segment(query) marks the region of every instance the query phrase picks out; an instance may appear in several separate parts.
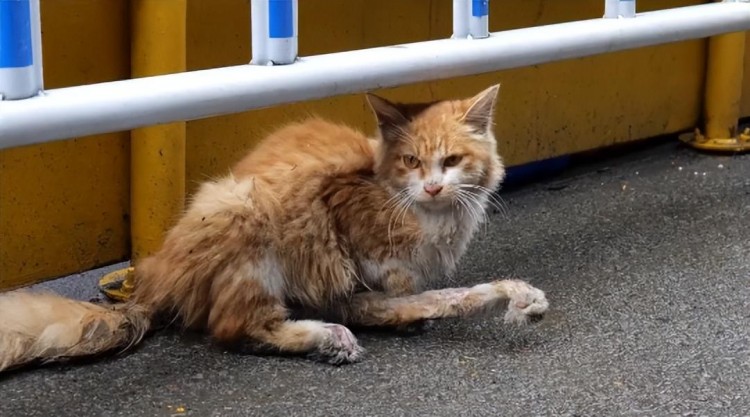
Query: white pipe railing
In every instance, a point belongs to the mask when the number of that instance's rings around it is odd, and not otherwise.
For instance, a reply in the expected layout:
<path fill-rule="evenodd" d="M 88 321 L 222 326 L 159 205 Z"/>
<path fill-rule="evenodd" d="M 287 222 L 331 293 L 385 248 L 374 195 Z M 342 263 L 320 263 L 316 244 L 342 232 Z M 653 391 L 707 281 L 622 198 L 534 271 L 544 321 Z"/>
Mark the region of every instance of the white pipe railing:
<path fill-rule="evenodd" d="M 301 58 L 294 65 L 268 66 L 245 65 L 50 90 L 41 96 L 24 100 L 0 102 L 0 149 L 78 136 L 133 129 L 139 127 L 182 120 L 191 120 L 299 101 L 315 99 L 413 83 L 489 72 L 697 38 L 750 29 L 750 2 L 722 2 L 643 13 L 632 19 L 597 19 L 492 33 L 490 37 L 482 40 L 449 39 L 321 55 Z"/>

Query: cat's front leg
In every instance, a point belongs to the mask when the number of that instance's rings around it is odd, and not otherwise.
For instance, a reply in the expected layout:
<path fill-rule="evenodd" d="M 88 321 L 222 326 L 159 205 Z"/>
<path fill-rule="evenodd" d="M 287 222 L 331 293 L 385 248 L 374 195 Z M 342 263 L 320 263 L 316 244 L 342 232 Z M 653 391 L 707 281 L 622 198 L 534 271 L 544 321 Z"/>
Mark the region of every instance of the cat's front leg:
<path fill-rule="evenodd" d="M 508 307 L 504 321 L 520 324 L 541 318 L 548 308 L 548 303 L 544 292 L 521 280 L 501 280 L 466 288 L 452 288 L 428 291 L 413 295 L 400 297 L 391 297 L 384 293 L 372 292 L 359 293 L 354 296 L 349 307 L 349 321 L 355 324 L 367 326 L 401 326 L 425 320 L 455 317 L 467 317 Z"/>
<path fill-rule="evenodd" d="M 399 268 L 395 268 L 388 271 L 383 281 L 383 286 L 385 294 L 390 297 L 401 297 L 415 294 L 418 290 L 418 280 L 414 275 L 405 269 Z M 403 335 L 408 336 L 419 334 L 429 329 L 434 321 L 425 319 L 398 325 L 394 329 Z"/>
<path fill-rule="evenodd" d="M 411 295 L 417 292 L 417 278 L 407 270 L 400 268 L 394 268 L 387 271 L 382 284 L 385 293 L 389 296 L 394 297 L 398 297 Z"/>

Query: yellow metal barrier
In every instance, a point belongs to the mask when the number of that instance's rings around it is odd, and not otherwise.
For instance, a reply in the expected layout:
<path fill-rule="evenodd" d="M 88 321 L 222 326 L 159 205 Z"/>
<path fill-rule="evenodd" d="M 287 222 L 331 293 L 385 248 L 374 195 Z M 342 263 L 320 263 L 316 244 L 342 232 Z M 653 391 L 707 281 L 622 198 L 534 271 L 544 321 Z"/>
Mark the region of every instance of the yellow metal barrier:
<path fill-rule="evenodd" d="M 185 154 L 186 127 L 184 122 L 168 124 L 138 129 L 131 132 L 131 215 L 132 260 L 136 261 L 158 250 L 165 232 L 183 209 L 185 192 Z M 133 77 L 156 75 L 185 71 L 186 65 L 186 0 L 133 0 L 131 4 L 132 36 L 131 64 Z M 107 274 L 100 282 L 100 288 L 109 296 L 116 299 L 125 299 L 132 291 L 132 268 Z"/>
<path fill-rule="evenodd" d="M 704 106 L 705 135 L 697 128 L 694 134 L 683 135 L 681 139 L 690 145 L 700 149 L 714 151 L 734 152 L 750 150 L 750 128 L 738 133 L 738 120 L 741 115 L 741 104 L 743 92 L 743 80 L 745 68 L 744 55 L 746 51 L 746 35 L 743 31 L 714 37 L 709 40 L 705 100 Z"/>
<path fill-rule="evenodd" d="M 130 253 L 129 234 L 129 132 L 119 132 L 0 151 L 0 290 L 18 287 L 54 277 L 96 267 L 124 259 Z M 128 0 L 55 0 L 40 2 L 42 11 L 45 87 L 52 88 L 124 79 L 130 76 Z"/>

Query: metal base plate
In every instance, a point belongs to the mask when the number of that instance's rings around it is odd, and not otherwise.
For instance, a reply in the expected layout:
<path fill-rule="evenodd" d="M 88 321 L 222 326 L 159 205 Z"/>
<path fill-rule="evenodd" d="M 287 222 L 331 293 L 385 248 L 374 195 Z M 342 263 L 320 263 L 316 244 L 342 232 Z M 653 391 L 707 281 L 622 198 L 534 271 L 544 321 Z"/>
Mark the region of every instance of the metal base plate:
<path fill-rule="evenodd" d="M 99 290 L 109 298 L 118 301 L 126 301 L 131 295 L 133 291 L 133 274 L 134 268 L 131 267 L 119 270 L 106 274 L 99 282 Z"/>
<path fill-rule="evenodd" d="M 697 149 L 716 152 L 729 152 L 734 153 L 750 151 L 750 128 L 745 128 L 745 130 L 736 137 L 732 138 L 707 138 L 697 129 L 692 133 L 680 135 L 679 139 L 688 145 Z"/>

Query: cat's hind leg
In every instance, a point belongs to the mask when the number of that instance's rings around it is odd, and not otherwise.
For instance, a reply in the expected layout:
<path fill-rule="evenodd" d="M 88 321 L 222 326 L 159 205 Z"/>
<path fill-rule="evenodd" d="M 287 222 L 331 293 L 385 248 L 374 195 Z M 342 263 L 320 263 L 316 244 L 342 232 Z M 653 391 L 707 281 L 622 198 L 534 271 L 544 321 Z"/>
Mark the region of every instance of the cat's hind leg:
<path fill-rule="evenodd" d="M 278 323 L 265 323 L 257 327 L 249 329 L 248 333 L 253 341 L 262 343 L 265 348 L 274 348 L 283 353 L 300 353 L 318 361 L 338 365 L 357 362 L 364 356 L 364 350 L 358 343 L 356 338 L 349 329 L 342 325 L 312 320 L 285 320 Z"/>
<path fill-rule="evenodd" d="M 383 293 L 375 292 L 362 292 L 354 296 L 349 307 L 347 321 L 350 323 L 365 326 L 401 326 L 423 320 L 430 320 L 455 317 L 467 317 L 507 307 L 504 321 L 520 324 L 541 318 L 549 306 L 544 292 L 520 280 L 501 280 L 466 288 L 452 288 L 428 291 L 413 295 L 400 297 L 390 297 Z"/>
<path fill-rule="evenodd" d="M 281 300 L 269 294 L 260 281 L 244 277 L 241 279 L 227 280 L 220 288 L 214 287 L 211 310 L 208 319 L 208 326 L 211 333 L 218 341 L 230 344 L 249 342 L 250 346 L 262 347 L 262 350 L 290 354 L 306 354 L 318 360 L 333 364 L 353 363 L 361 359 L 364 353 L 351 331 L 342 325 L 310 320 L 291 320 L 287 309 Z"/>

